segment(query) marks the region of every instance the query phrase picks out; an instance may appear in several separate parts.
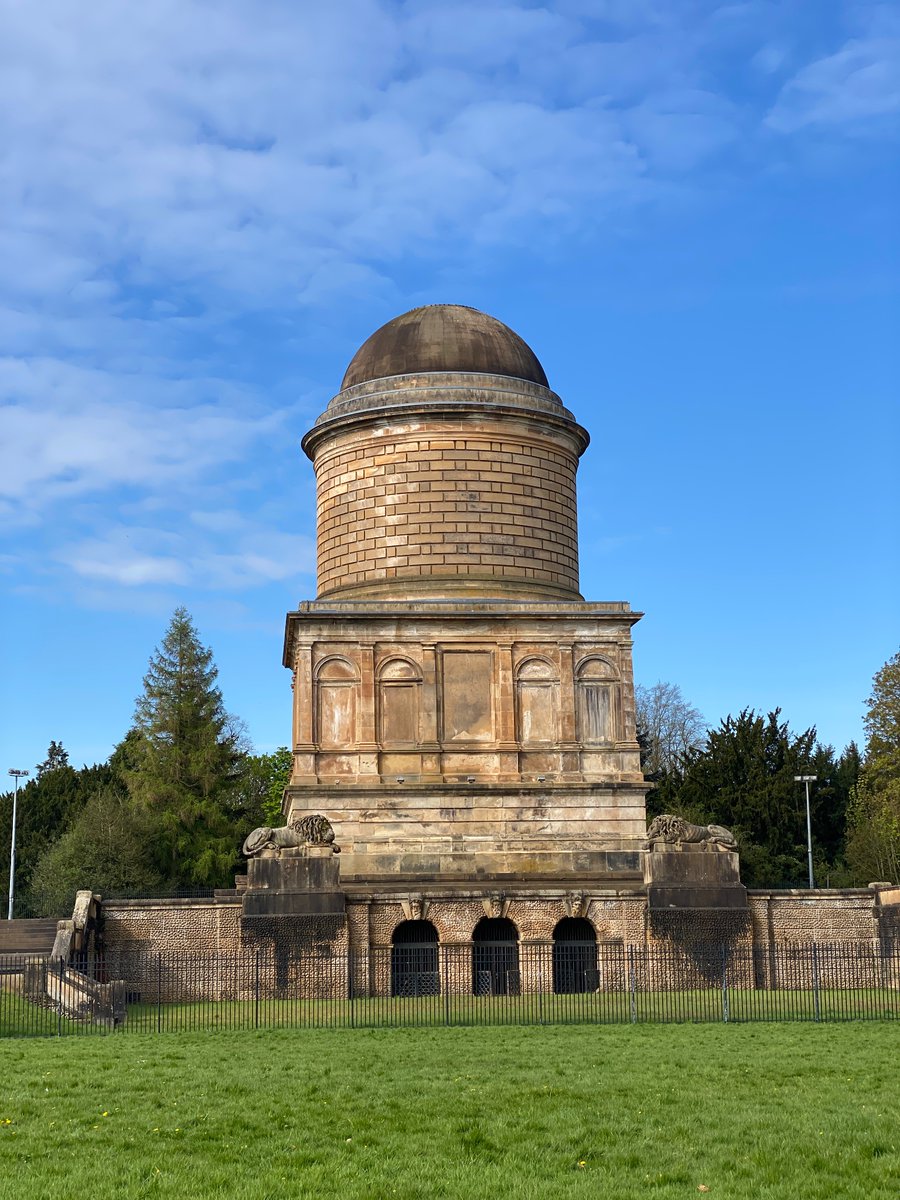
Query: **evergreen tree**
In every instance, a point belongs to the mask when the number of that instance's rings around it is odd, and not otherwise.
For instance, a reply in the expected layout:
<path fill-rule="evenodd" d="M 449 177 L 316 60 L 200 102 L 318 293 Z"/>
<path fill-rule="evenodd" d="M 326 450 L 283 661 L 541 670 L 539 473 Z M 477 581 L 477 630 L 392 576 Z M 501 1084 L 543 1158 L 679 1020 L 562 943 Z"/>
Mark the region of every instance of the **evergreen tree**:
<path fill-rule="evenodd" d="M 39 860 L 49 847 L 58 840 L 84 807 L 88 799 L 96 790 L 113 782 L 115 774 L 107 764 L 96 765 L 77 771 L 66 763 L 41 772 L 19 789 L 17 821 L 17 839 L 15 894 L 20 899 L 16 909 L 28 907 L 39 913 L 42 908 L 42 896 L 32 884 L 32 875 Z M 11 833 L 12 793 L 0 801 L 0 844 L 8 846 Z M 8 855 L 0 858 L 0 890 L 4 895 L 8 886 Z"/>
<path fill-rule="evenodd" d="M 155 828 L 156 868 L 173 884 L 223 885 L 228 882 L 237 860 L 238 846 L 228 801 L 244 755 L 239 728 L 224 708 L 211 651 L 203 646 L 187 611 L 179 607 L 148 667 L 143 692 L 136 702 L 134 725 L 136 735 L 124 754 L 126 779 L 133 799 L 149 815 Z"/>
<path fill-rule="evenodd" d="M 715 822 L 734 830 L 741 848 L 742 879 L 752 887 L 800 884 L 805 876 L 806 852 L 805 818 L 800 794 L 793 778 L 797 774 L 814 773 L 815 728 L 794 736 L 776 709 L 765 717 L 745 709 L 736 718 L 729 715 L 716 730 L 709 730 L 706 748 L 688 753 L 680 776 L 668 788 L 669 809 L 702 823 Z"/>
<path fill-rule="evenodd" d="M 46 759 L 35 767 L 38 779 L 46 773 L 69 765 L 69 756 L 62 744 L 52 740 L 49 746 Z"/>

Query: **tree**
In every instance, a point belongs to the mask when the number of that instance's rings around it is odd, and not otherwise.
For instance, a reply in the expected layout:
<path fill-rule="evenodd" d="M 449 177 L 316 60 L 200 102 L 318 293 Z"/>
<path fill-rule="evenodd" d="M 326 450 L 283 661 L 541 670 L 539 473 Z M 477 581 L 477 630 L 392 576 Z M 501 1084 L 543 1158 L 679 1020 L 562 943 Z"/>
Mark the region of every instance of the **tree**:
<path fill-rule="evenodd" d="M 36 864 L 31 884 L 32 893 L 40 899 L 41 912 L 61 915 L 71 912 L 75 891 L 85 887 L 105 895 L 115 891 L 154 889 L 161 883 L 160 874 L 154 869 L 151 848 L 153 830 L 146 814 L 135 810 L 121 786 L 109 784 L 93 794 L 66 832 L 43 853 Z"/>
<path fill-rule="evenodd" d="M 233 808 L 237 815 L 244 818 L 247 832 L 260 825 L 274 826 L 282 823 L 282 799 L 284 789 L 289 782 L 292 766 L 292 754 L 287 747 L 283 746 L 268 754 L 249 754 L 244 761 L 239 782 L 234 793 Z"/>
<path fill-rule="evenodd" d="M 15 893 L 23 905 L 29 900 L 27 893 L 31 891 L 30 903 L 40 910 L 42 901 L 32 885 L 32 874 L 41 856 L 59 838 L 82 810 L 88 799 L 95 791 L 113 781 L 115 772 L 106 764 L 96 765 L 77 771 L 67 764 L 61 764 L 52 769 L 41 771 L 19 791 L 17 822 L 17 845 Z M 11 832 L 12 794 L 8 805 L 4 796 L 0 805 L 0 844 L 8 846 Z M 0 888 L 4 893 L 8 885 L 8 857 L 0 858 Z"/>
<path fill-rule="evenodd" d="M 237 781 L 244 754 L 240 726 L 225 710 L 211 651 L 202 645 L 188 612 L 182 607 L 175 611 L 167 632 L 149 664 L 142 695 L 136 701 L 134 727 L 136 735 L 127 750 L 125 772 L 131 797 L 150 817 L 155 827 L 156 865 L 163 876 L 173 884 L 221 885 L 228 882 L 237 860 L 235 829 L 228 810 L 229 794 Z"/>
<path fill-rule="evenodd" d="M 848 858 L 858 882 L 900 879 L 900 651 L 874 675 L 872 692 L 867 701 L 864 725 L 867 737 L 865 756 L 851 805 L 848 834 Z"/>
<path fill-rule="evenodd" d="M 794 775 L 813 772 L 813 760 L 817 751 L 814 727 L 798 735 L 792 734 L 777 709 L 766 716 L 745 709 L 736 718 L 729 715 L 718 728 L 709 731 L 706 747 L 687 752 L 681 772 L 666 785 L 672 810 L 700 823 L 717 822 L 735 831 L 741 848 L 742 879 L 751 886 L 797 885 L 804 880 L 806 868 L 805 818 Z M 814 793 L 812 805 L 814 836 L 819 816 L 819 803 Z M 823 765 L 831 751 L 827 748 L 821 751 Z"/>
<path fill-rule="evenodd" d="M 47 751 L 47 758 L 36 767 L 37 778 L 41 778 L 46 773 L 69 765 L 69 756 L 62 744 L 52 740 Z"/>
<path fill-rule="evenodd" d="M 646 778 L 659 782 L 666 773 L 679 771 L 687 754 L 700 748 L 706 738 L 706 727 L 702 714 L 685 699 L 678 685 L 659 681 L 651 687 L 637 686 L 635 690 L 636 716 L 638 739 L 642 746 L 641 762 Z"/>
<path fill-rule="evenodd" d="M 900 650 L 874 676 L 872 694 L 867 698 L 864 725 L 867 737 L 865 760 L 865 769 L 875 783 L 879 778 L 894 779 L 900 776 Z"/>

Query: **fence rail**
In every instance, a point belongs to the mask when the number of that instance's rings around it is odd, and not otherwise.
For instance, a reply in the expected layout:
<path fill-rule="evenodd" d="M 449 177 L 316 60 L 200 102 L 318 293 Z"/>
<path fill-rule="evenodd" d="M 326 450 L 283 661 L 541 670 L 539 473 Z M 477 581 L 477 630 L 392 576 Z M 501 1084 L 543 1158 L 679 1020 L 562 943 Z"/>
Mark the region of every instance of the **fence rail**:
<path fill-rule="evenodd" d="M 206 954 L 138 952 L 111 953 L 76 964 L 35 956 L 0 956 L 0 1037 L 85 1034 L 114 1031 L 154 1032 L 232 1028 L 408 1026 L 517 1024 L 883 1020 L 900 1018 L 900 949 L 867 943 L 685 948 L 587 943 L 436 945 L 398 945 L 327 956 L 316 953 L 281 956 L 266 950 Z"/>

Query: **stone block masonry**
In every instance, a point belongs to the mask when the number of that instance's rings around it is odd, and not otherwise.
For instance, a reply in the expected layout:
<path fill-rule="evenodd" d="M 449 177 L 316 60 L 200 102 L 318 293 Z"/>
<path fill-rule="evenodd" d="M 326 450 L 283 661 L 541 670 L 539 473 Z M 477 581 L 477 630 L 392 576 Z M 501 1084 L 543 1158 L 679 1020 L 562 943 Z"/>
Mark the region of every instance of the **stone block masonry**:
<path fill-rule="evenodd" d="M 318 504 L 318 596 L 484 595 L 527 595 L 579 599 L 575 475 L 586 436 L 547 389 L 520 381 L 503 396 L 504 407 L 497 410 L 490 377 L 451 378 L 410 389 L 417 407 L 410 407 L 410 396 L 369 383 L 352 390 L 362 395 L 339 396 L 304 442 L 316 468 Z M 368 396 L 376 407 L 361 413 L 357 405 Z"/>

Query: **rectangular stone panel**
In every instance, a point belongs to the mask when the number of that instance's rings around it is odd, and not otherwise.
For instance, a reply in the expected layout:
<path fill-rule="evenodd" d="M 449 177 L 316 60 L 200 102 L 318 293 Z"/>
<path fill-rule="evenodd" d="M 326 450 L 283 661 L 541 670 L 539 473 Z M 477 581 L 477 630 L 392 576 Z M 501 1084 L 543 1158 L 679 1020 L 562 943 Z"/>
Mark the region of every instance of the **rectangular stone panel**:
<path fill-rule="evenodd" d="M 492 693 L 493 673 L 493 657 L 490 651 L 463 651 L 449 650 L 442 653 L 442 737 L 444 742 L 458 741 L 463 742 L 492 740 L 494 736 Z"/>

